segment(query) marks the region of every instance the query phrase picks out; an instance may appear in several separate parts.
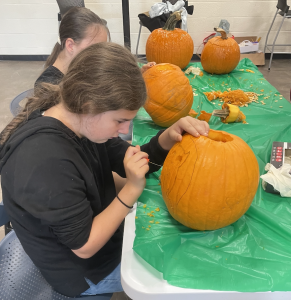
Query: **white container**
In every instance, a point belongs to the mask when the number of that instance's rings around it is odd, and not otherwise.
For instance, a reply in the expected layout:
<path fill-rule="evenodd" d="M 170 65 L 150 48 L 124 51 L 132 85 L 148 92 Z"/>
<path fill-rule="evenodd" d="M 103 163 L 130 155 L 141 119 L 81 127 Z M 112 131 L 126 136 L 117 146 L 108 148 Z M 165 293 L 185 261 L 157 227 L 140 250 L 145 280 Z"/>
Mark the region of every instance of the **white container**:
<path fill-rule="evenodd" d="M 240 49 L 240 53 L 257 52 L 259 48 L 259 43 L 257 42 L 252 42 L 248 40 L 245 40 L 239 44 Z"/>

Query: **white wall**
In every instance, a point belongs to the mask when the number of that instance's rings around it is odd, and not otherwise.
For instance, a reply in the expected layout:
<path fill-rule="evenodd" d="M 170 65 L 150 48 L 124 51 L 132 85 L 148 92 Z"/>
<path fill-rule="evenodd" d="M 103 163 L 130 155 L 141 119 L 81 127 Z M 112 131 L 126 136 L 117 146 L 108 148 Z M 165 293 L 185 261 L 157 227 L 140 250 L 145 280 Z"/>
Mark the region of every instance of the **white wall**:
<path fill-rule="evenodd" d="M 10 55 L 17 54 L 22 55 L 49 54 L 54 44 L 57 40 L 57 36 L 58 24 L 57 19 L 58 7 L 55 0 L 0 0 L 0 55 Z M 232 34 L 236 36 L 253 35 L 261 36 L 260 50 L 263 49 L 266 34 L 275 12 L 277 1 L 269 0 L 258 0 L 254 1 L 240 0 L 189 0 L 189 4 L 194 4 L 194 14 L 188 17 L 188 30 L 194 41 L 195 46 L 194 53 L 196 52 L 203 39 L 208 35 L 213 32 L 213 27 L 217 27 L 221 19 L 226 19 L 230 22 Z M 100 0 L 85 0 L 85 5 L 101 17 L 107 20 L 113 41 L 123 45 L 122 0 Z M 138 14 L 149 10 L 152 4 L 158 1 L 140 0 L 129 0 L 130 6 L 130 18 L 132 51 L 135 52 L 139 26 Z M 286 20 L 280 33 L 277 43 L 287 43 L 291 44 L 291 20 Z M 139 54 L 145 54 L 145 46 L 149 31 L 143 27 L 139 50 Z M 273 28 L 277 29 L 282 18 L 278 16 Z M 270 35 L 271 41 L 276 32 L 272 31 Z M 280 48 L 291 52 L 291 47 Z"/>

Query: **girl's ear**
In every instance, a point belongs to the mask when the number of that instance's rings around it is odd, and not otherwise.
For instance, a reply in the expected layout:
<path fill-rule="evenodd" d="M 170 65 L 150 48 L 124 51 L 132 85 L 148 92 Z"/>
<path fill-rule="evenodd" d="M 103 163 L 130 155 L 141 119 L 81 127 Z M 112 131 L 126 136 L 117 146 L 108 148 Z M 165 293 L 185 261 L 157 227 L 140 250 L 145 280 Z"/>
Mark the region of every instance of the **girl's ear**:
<path fill-rule="evenodd" d="M 74 49 L 76 44 L 72 38 L 67 38 L 66 40 L 65 47 L 67 51 L 71 54 L 75 53 L 74 52 Z"/>

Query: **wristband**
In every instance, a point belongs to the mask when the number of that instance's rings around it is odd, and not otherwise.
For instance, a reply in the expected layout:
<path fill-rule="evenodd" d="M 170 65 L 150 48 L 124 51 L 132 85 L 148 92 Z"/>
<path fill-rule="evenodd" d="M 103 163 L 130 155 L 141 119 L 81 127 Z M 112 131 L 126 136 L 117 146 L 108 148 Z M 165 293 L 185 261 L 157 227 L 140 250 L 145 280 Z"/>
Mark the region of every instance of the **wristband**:
<path fill-rule="evenodd" d="M 120 196 L 116 195 L 117 199 L 125 206 L 130 209 L 134 208 L 132 207 L 134 206 L 129 206 L 122 201 L 119 197 Z"/>

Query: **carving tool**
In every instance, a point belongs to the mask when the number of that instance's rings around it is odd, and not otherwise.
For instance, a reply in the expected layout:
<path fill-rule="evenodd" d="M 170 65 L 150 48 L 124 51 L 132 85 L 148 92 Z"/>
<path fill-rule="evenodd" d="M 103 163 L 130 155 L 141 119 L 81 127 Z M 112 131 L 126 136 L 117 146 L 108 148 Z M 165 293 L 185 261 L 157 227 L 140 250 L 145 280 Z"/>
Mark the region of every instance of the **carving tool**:
<path fill-rule="evenodd" d="M 152 162 L 147 158 L 145 159 L 149 162 L 147 163 L 150 163 L 157 166 L 162 167 L 162 165 L 156 164 Z"/>

